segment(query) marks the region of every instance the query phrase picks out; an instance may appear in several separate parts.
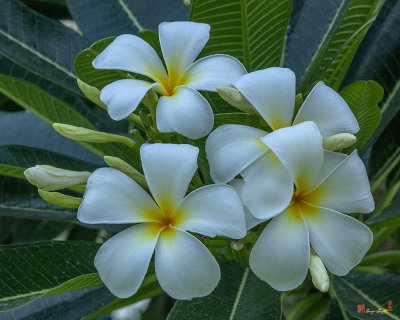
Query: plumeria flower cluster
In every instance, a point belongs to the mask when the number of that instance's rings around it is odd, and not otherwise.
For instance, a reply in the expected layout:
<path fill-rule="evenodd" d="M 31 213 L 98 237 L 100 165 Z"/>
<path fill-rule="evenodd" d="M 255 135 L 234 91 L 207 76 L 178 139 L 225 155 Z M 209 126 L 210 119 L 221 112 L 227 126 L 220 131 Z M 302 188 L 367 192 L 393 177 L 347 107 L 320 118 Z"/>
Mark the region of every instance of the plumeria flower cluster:
<path fill-rule="evenodd" d="M 205 147 L 211 177 L 216 184 L 202 186 L 191 183 L 193 177 L 201 178 L 197 170 L 198 148 L 189 144 L 153 143 L 138 140 L 141 163 L 144 175 L 119 158 L 109 156 L 104 158 L 111 168 L 101 168 L 92 172 L 74 172 L 43 166 L 28 169 L 25 173 L 30 182 L 41 188 L 41 195 L 52 201 L 63 194 L 54 195 L 51 191 L 87 183 L 83 199 L 65 199 L 65 203 L 78 204 L 78 220 L 88 224 L 129 224 L 127 228 L 107 240 L 98 251 L 94 263 L 102 280 L 112 293 L 121 298 L 129 297 L 138 291 L 154 257 L 155 273 L 163 290 L 175 299 L 188 299 L 208 295 L 219 284 L 220 270 L 216 259 L 208 249 L 202 236 L 241 239 L 250 230 L 258 236 L 249 254 L 249 265 L 257 276 L 277 290 L 283 291 L 295 289 L 303 282 L 309 270 L 318 289 L 325 291 L 330 287 L 327 271 L 340 276 L 345 275 L 362 260 L 372 243 L 372 234 L 368 227 L 348 214 L 372 212 L 374 205 L 365 168 L 355 150 L 349 155 L 333 151 L 347 145 L 339 140 L 346 136 L 353 142 L 360 127 L 348 105 L 340 95 L 322 82 L 316 84 L 296 113 L 296 81 L 294 73 L 289 69 L 275 67 L 248 73 L 238 59 L 225 55 L 214 55 L 195 60 L 208 40 L 210 27 L 205 24 L 190 22 L 160 23 L 159 38 L 165 65 L 151 46 L 137 36 L 121 35 L 93 60 L 94 68 L 123 70 L 144 76 L 152 80 L 124 79 L 109 84 L 101 90 L 100 97 L 112 119 L 120 120 L 130 116 L 151 89 L 161 96 L 154 104 L 156 127 L 163 133 L 175 132 L 192 139 L 198 139 L 210 133 L 214 123 L 212 108 L 198 90 L 213 91 L 223 88 L 236 92 L 246 104 L 246 110 L 259 116 L 264 124 L 265 130 L 238 124 L 226 124 L 215 129 L 207 138 Z M 65 125 L 55 124 L 56 131 L 70 138 L 93 143 L 106 142 L 122 142 L 137 153 L 137 144 L 128 138 Z M 339 141 L 337 149 L 332 147 L 332 141 Z M 262 223 L 263 228 L 252 228 Z"/>

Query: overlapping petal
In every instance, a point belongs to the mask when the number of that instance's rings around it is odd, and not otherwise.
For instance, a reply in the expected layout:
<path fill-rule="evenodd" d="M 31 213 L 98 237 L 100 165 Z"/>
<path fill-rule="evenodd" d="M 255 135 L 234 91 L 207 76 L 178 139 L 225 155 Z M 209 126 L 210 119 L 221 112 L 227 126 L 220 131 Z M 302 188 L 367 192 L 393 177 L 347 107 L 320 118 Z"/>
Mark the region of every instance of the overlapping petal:
<path fill-rule="evenodd" d="M 321 183 L 321 181 L 325 179 L 337 166 L 347 158 L 346 154 L 324 150 L 324 160 L 318 178 L 317 178 L 314 186 L 316 186 Z"/>
<path fill-rule="evenodd" d="M 308 205 L 303 207 L 304 211 L 303 213 L 306 220 L 310 236 L 310 240 L 313 248 L 320 257 L 329 271 L 340 276 L 346 275 L 350 270 L 360 262 L 372 244 L 373 236 L 371 230 L 365 225 L 359 221 L 351 217 L 333 210 L 325 208 Z"/>
<path fill-rule="evenodd" d="M 279 129 L 261 138 L 264 144 L 268 146 L 290 173 L 294 180 L 296 187 L 304 191 L 311 189 L 318 177 L 323 164 L 323 158 L 322 137 L 315 123 L 308 121 L 295 126 Z"/>
<path fill-rule="evenodd" d="M 87 183 L 84 199 L 79 208 L 78 213 L 78 218 L 81 222 L 92 224 L 107 223 L 111 224 L 143 222 L 149 220 L 144 213 L 146 212 L 157 209 L 157 205 L 149 195 L 134 181 L 120 171 L 110 168 L 101 168 L 94 171 L 90 176 Z"/>
<path fill-rule="evenodd" d="M 370 189 L 368 177 L 363 163 L 357 154 L 356 150 L 337 166 L 313 191 L 310 195 L 313 199 L 313 204 L 346 213 L 368 213 L 373 211 L 375 205 Z"/>
<path fill-rule="evenodd" d="M 92 63 L 94 68 L 99 69 L 111 69 L 122 70 L 141 74 L 147 76 L 156 81 L 159 81 L 159 78 L 166 78 L 167 74 L 162 62 L 153 48 L 144 40 L 136 36 L 128 34 L 124 34 L 119 36 L 94 59 Z"/>
<path fill-rule="evenodd" d="M 310 250 L 308 230 L 305 223 L 301 217 L 293 218 L 287 209 L 285 212 L 272 219 L 261 234 L 251 251 L 249 264 L 252 270 L 260 279 L 266 282 L 275 289 L 281 291 L 291 290 L 295 288 L 303 282 L 307 274 L 310 257 Z"/>
<path fill-rule="evenodd" d="M 246 236 L 246 228 L 244 214 L 240 198 L 236 191 L 232 187 L 225 185 L 210 185 L 197 189 L 189 194 L 180 204 L 175 211 L 182 213 L 184 217 L 181 223 L 177 225 L 178 228 L 189 231 L 212 237 L 219 235 L 237 239 Z"/>
<path fill-rule="evenodd" d="M 156 111 L 157 127 L 161 132 L 177 132 L 191 139 L 198 139 L 208 134 L 212 129 L 214 122 L 214 118 L 212 110 L 207 100 L 199 93 L 195 90 L 187 86 L 180 86 L 176 88 L 176 93 L 171 96 L 165 96 L 161 97 L 158 103 Z"/>
<path fill-rule="evenodd" d="M 210 167 L 210 173 L 213 180 L 218 183 L 226 183 L 230 181 L 237 175 L 258 158 L 267 152 L 268 148 L 261 142 L 260 137 L 264 136 L 268 133 L 262 130 L 242 125 L 235 125 L 224 125 L 219 127 L 212 132 L 207 139 L 206 144 L 206 152 Z"/>
<path fill-rule="evenodd" d="M 258 159 L 241 173 L 246 182 L 243 187 L 242 194 L 243 203 L 257 219 L 268 219 L 280 213 L 289 205 L 293 192 L 293 180 L 284 166 L 280 162 L 273 153 L 269 151 Z"/>
<path fill-rule="evenodd" d="M 207 24 L 191 22 L 185 21 L 186 22 L 178 21 L 176 22 L 165 22 L 160 24 L 158 29 L 161 48 L 168 72 L 170 77 L 183 74 L 187 67 L 192 64 L 207 42 L 209 38 L 210 26 Z M 173 75 L 170 73 L 176 73 Z"/>
<path fill-rule="evenodd" d="M 265 221 L 265 219 L 259 219 L 253 216 L 250 212 L 246 206 L 243 206 L 247 230 L 251 229 L 257 225 Z M 242 193 L 245 182 L 243 179 L 234 179 L 229 183 L 238 193 L 241 199 L 242 199 L 241 194 L 242 196 Z"/>
<path fill-rule="evenodd" d="M 142 282 L 147 271 L 149 263 L 157 242 L 158 234 L 154 234 L 152 223 L 142 223 L 129 228 L 119 233 L 104 243 L 99 250 L 95 258 L 94 264 L 97 269 L 102 280 L 110 291 L 119 298 L 126 298 L 136 293 Z"/>
<path fill-rule="evenodd" d="M 110 116 L 114 120 L 122 120 L 128 116 L 136 109 L 140 102 L 149 90 L 152 88 L 153 84 L 146 81 L 131 79 L 126 79 L 113 82 L 106 86 L 101 91 L 100 98 L 103 103 L 107 106 L 107 110 Z"/>
<path fill-rule="evenodd" d="M 216 88 L 221 86 L 226 87 L 231 86 L 232 82 L 246 73 L 246 70 L 240 61 L 233 57 L 228 55 L 218 54 L 214 54 L 200 59 L 191 65 L 185 72 L 183 76 L 186 85 L 197 90 L 216 91 Z"/>
<path fill-rule="evenodd" d="M 234 82 L 234 86 L 239 90 L 254 107 L 269 125 L 274 130 L 285 127 L 290 126 L 293 118 L 295 98 L 295 75 L 291 70 L 284 68 L 273 67 L 266 69 L 252 72 L 243 76 Z"/>
<path fill-rule="evenodd" d="M 306 121 L 313 121 L 317 124 L 323 138 L 326 138 L 336 134 L 345 132 L 354 134 L 359 131 L 359 125 L 353 113 L 343 98 L 335 91 L 326 85 L 322 82 L 317 83 L 307 97 L 299 111 L 293 123 L 294 125 Z"/>
<path fill-rule="evenodd" d="M 189 184 L 197 168 L 197 164 L 198 148 L 187 144 L 147 144 L 142 145 L 140 154 L 143 170 L 151 193 L 160 207 L 170 210 L 176 208 L 179 203 L 183 199 Z"/>
<path fill-rule="evenodd" d="M 155 250 L 155 265 L 156 275 L 161 286 L 167 294 L 176 299 L 188 299 L 205 296 L 212 292 L 219 282 L 220 276 L 220 271 L 219 266 L 215 259 L 205 246 L 201 242 L 191 235 L 183 231 L 176 229 L 172 229 L 161 234 Z"/>

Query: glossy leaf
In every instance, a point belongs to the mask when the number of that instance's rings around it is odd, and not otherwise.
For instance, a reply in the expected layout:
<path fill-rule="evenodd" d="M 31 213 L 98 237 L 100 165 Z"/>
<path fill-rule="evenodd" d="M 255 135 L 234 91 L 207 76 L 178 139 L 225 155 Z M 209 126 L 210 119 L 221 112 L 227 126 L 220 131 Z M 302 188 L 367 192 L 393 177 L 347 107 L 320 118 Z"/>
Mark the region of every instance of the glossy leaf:
<path fill-rule="evenodd" d="M 372 134 L 378 125 L 381 117 L 379 105 L 383 97 L 383 89 L 376 81 L 357 81 L 347 86 L 340 92 L 341 96 L 345 99 L 357 119 L 360 129 L 356 135 L 357 139 L 357 143 L 351 146 L 351 150 L 358 149 L 365 143 Z"/>
<path fill-rule="evenodd" d="M 283 52 L 284 40 L 291 10 L 291 1 L 285 0 L 258 1 L 254 0 L 193 0 L 189 19 L 196 22 L 208 23 L 211 27 L 210 35 L 210 39 L 200 55 L 203 56 L 219 53 L 224 53 L 234 56 L 243 62 L 244 65 L 249 72 L 259 69 L 280 65 Z"/>
<path fill-rule="evenodd" d="M 324 38 L 325 42 L 322 43 L 314 54 L 311 62 L 305 72 L 303 80 L 300 86 L 300 91 L 305 92 L 311 87 L 314 82 L 322 80 L 329 86 L 336 90 L 339 88 L 355 54 L 362 40 L 370 26 L 376 18 L 385 0 L 350 0 L 345 10 L 333 32 L 333 34 Z"/>
<path fill-rule="evenodd" d="M 47 92 L 32 84 L 23 80 L 3 75 L 0 75 L 0 91 L 38 117 L 50 124 L 57 122 L 64 123 L 96 130 L 96 127 L 77 111 L 62 101 L 47 93 Z M 81 142 L 82 145 L 99 156 L 119 154 L 113 145 L 92 144 Z"/>
<path fill-rule="evenodd" d="M 90 242 L 42 242 L 42 243 L 0 246 L 0 268 L 2 276 L 0 280 L 0 311 L 10 310 L 34 300 L 44 295 L 59 293 L 75 290 L 102 284 L 93 265 L 94 256 L 99 248 L 98 244 Z"/>
<path fill-rule="evenodd" d="M 387 0 L 377 19 L 368 32 L 356 55 L 345 81 L 348 83 L 360 79 L 369 79 L 374 80 L 381 84 L 384 89 L 385 94 L 381 109 L 382 117 L 380 124 L 372 136 L 360 151 L 363 154 L 375 143 L 388 125 L 398 113 L 400 109 L 400 57 L 399 53 L 400 41 L 400 2 L 393 0 Z"/>
<path fill-rule="evenodd" d="M 20 1 L 12 0 L 4 0 L 0 12 L 0 53 L 30 71 L 42 77 L 78 94 L 81 94 L 76 84 L 76 76 L 73 69 L 73 62 L 77 53 L 87 47 L 88 43 L 79 34 L 64 26 L 59 22 L 48 18 L 30 9 Z"/>
<path fill-rule="evenodd" d="M 215 114 L 214 117 L 214 128 L 215 128 L 221 125 L 228 124 L 238 124 L 245 125 L 253 127 L 260 128 L 260 119 L 262 119 L 258 116 L 252 115 L 245 113 L 235 112 L 237 113 L 227 113 Z"/>
<path fill-rule="evenodd" d="M 176 302 L 172 310 L 168 316 L 167 320 L 180 320 L 189 319 L 193 320 L 214 319 L 228 319 L 233 320 L 250 319 L 254 320 L 269 319 L 281 319 L 281 311 L 280 292 L 276 291 L 255 276 L 249 268 L 243 268 L 231 261 L 221 265 L 221 269 L 222 277 L 218 286 L 209 296 L 188 301 L 180 301 Z"/>
<path fill-rule="evenodd" d="M 396 274 L 385 274 L 381 275 L 365 274 L 358 274 L 354 273 L 344 277 L 334 277 L 333 285 L 340 305 L 351 315 L 359 319 L 371 319 L 376 316 L 380 319 L 400 319 L 400 303 L 398 299 L 398 289 L 400 285 L 400 276 Z M 376 312 L 380 308 L 381 310 L 388 309 L 389 301 L 391 301 L 393 310 L 388 312 L 387 316 Z M 374 314 L 365 312 L 357 312 L 357 305 L 365 305 L 365 310 L 375 311 Z"/>
<path fill-rule="evenodd" d="M 138 35 L 143 29 L 151 29 L 156 30 L 159 23 L 167 21 L 187 20 L 188 11 L 181 0 L 158 0 L 146 1 L 124 0 L 113 1 L 103 0 L 87 0 L 83 1 L 77 0 L 67 0 L 68 7 L 74 19 L 83 33 L 85 37 L 91 41 L 96 41 L 104 38 L 128 33 Z"/>

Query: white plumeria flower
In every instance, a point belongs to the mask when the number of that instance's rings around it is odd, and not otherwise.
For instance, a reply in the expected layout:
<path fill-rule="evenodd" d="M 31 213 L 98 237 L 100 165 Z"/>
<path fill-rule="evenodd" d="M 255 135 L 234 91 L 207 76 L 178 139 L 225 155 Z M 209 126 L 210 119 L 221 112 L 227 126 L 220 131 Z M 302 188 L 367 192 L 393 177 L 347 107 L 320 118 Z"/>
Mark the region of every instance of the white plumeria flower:
<path fill-rule="evenodd" d="M 293 180 L 279 161 L 269 150 L 264 141 L 268 133 L 259 129 L 243 125 L 228 124 L 220 126 L 210 134 L 206 142 L 206 151 L 210 166 L 211 178 L 217 183 L 225 183 L 230 181 L 240 173 L 246 182 L 242 194 L 243 203 L 257 219 L 268 219 L 285 209 L 291 201 L 293 190 Z M 345 132 L 354 134 L 360 129 L 355 117 L 345 101 L 338 93 L 321 82 L 317 83 L 307 97 L 293 121 L 296 90 L 295 83 L 295 74 L 287 68 L 274 67 L 249 73 L 238 79 L 233 84 L 247 99 L 271 128 L 275 130 L 308 121 L 315 121 L 323 137 L 326 138 L 336 134 Z"/>
<path fill-rule="evenodd" d="M 372 244 L 373 236 L 369 228 L 359 221 L 342 213 L 369 213 L 375 208 L 365 168 L 356 151 L 349 155 L 322 150 L 322 137 L 315 123 L 310 121 L 275 131 L 263 138 L 263 141 L 288 171 L 295 183 L 296 188 L 288 208 L 271 220 L 263 231 L 252 249 L 250 257 L 250 267 L 256 275 L 277 290 L 292 290 L 302 283 L 306 276 L 310 260 L 310 244 L 331 273 L 341 276 L 345 275 L 360 262 Z"/>
<path fill-rule="evenodd" d="M 166 70 L 156 51 L 144 40 L 134 35 L 125 34 L 118 37 L 101 53 L 94 59 L 93 66 L 98 69 L 117 69 L 137 73 L 151 78 L 155 83 L 133 79 L 118 80 L 108 85 L 101 90 L 100 100 L 107 105 L 109 116 L 116 121 L 125 118 L 133 112 L 148 91 L 153 88 L 162 96 L 159 100 L 156 111 L 156 118 L 157 128 L 162 132 L 177 132 L 189 138 L 196 139 L 203 137 L 211 131 L 214 121 L 212 109 L 207 101 L 197 90 L 214 91 L 220 86 L 230 86 L 232 82 L 247 72 L 244 67 L 236 58 L 226 55 L 218 54 L 205 57 L 194 62 L 197 57 L 209 39 L 210 26 L 207 24 L 191 22 L 172 22 L 160 24 L 158 29 L 161 48 L 165 62 Z"/>
<path fill-rule="evenodd" d="M 239 196 L 233 188 L 227 185 L 210 185 L 199 188 L 185 197 L 186 190 L 197 168 L 198 148 L 189 145 L 159 144 L 146 144 L 141 147 L 140 155 L 145 176 L 153 198 L 134 181 L 124 174 L 114 169 L 108 168 L 97 169 L 89 178 L 84 198 L 78 212 L 78 219 L 85 223 L 102 223 L 106 224 L 137 223 L 116 235 L 104 243 L 97 253 L 94 263 L 102 280 L 112 293 L 121 298 L 126 298 L 136 293 L 142 282 L 154 251 L 155 251 L 155 272 L 161 287 L 171 296 L 177 299 L 188 299 L 208 295 L 216 286 L 220 278 L 220 270 L 218 264 L 212 255 L 200 241 L 185 231 L 195 232 L 212 237 L 218 235 L 241 239 L 246 234 L 244 214 Z"/>

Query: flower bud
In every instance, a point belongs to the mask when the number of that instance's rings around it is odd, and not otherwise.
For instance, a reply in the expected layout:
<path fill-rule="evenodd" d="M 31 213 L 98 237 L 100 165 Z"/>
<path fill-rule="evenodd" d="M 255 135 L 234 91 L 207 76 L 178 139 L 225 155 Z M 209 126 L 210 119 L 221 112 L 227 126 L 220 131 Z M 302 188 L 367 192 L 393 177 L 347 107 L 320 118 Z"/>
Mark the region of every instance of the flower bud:
<path fill-rule="evenodd" d="M 223 99 L 230 104 L 240 110 L 250 114 L 257 114 L 257 112 L 247 99 L 240 93 L 240 91 L 234 88 L 230 87 L 219 87 L 215 89 L 217 90 L 217 91 L 221 97 Z"/>
<path fill-rule="evenodd" d="M 356 136 L 352 134 L 348 133 L 340 133 L 323 140 L 323 148 L 327 150 L 334 151 L 342 150 L 342 149 L 350 146 L 354 144 L 357 140 Z"/>
<path fill-rule="evenodd" d="M 104 109 L 107 109 L 106 105 L 100 100 L 100 90 L 95 87 L 91 86 L 84 82 L 79 79 L 77 79 L 77 83 L 82 92 L 83 92 L 88 99 Z"/>
<path fill-rule="evenodd" d="M 47 202 L 58 206 L 70 208 L 78 208 L 81 202 L 82 202 L 82 198 L 70 196 L 57 192 L 52 192 L 46 191 L 42 189 L 38 189 L 39 195 Z"/>
<path fill-rule="evenodd" d="M 329 277 L 326 269 L 322 261 L 318 255 L 311 253 L 310 255 L 310 259 L 309 268 L 312 279 L 312 281 L 314 285 L 319 291 L 323 292 L 327 292 L 329 288 L 330 283 L 329 281 Z"/>
<path fill-rule="evenodd" d="M 134 141 L 126 137 L 114 134 L 111 134 L 93 130 L 66 124 L 54 123 L 53 128 L 62 135 L 70 139 L 78 141 L 94 143 L 104 143 L 115 142 L 122 143 L 136 150 L 139 148 L 138 144 Z"/>
<path fill-rule="evenodd" d="M 71 187 L 77 185 L 81 184 L 85 184 L 87 180 L 91 173 L 86 171 L 74 171 L 57 168 L 52 166 L 44 165 L 37 165 L 34 167 L 29 168 L 24 171 L 25 178 L 32 184 L 43 190 L 47 191 L 51 191 L 58 190 Z"/>
<path fill-rule="evenodd" d="M 121 159 L 117 157 L 108 156 L 104 156 L 104 161 L 112 168 L 118 170 L 122 172 L 128 176 L 137 183 L 144 188 L 148 188 L 146 180 L 144 176 L 144 175 L 137 171 L 137 170 Z"/>

